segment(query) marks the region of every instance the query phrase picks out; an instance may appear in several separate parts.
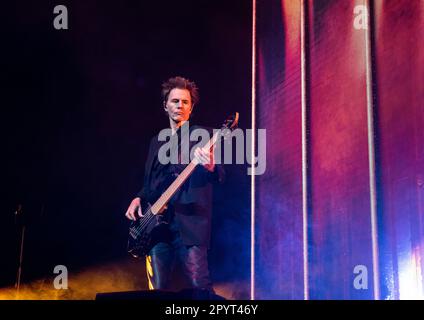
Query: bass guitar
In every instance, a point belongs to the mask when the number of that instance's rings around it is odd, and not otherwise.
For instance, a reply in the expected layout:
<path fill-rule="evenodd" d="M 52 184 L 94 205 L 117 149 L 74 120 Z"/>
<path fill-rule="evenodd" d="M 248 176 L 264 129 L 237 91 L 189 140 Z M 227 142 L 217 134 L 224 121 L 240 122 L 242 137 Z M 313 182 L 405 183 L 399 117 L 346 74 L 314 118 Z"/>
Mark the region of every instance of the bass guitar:
<path fill-rule="evenodd" d="M 167 222 L 162 218 L 168 203 L 172 197 L 190 176 L 198 164 L 197 160 L 193 159 L 184 169 L 159 198 L 152 204 L 148 203 L 142 208 L 143 216 L 138 218 L 136 221 L 131 221 L 129 229 L 128 244 L 127 249 L 130 254 L 135 257 L 145 256 L 156 243 L 158 238 L 166 232 L 166 226 Z M 238 123 L 239 114 L 235 113 L 225 121 L 220 130 L 216 131 L 212 137 L 204 147 L 211 150 L 217 142 L 220 137 L 227 139 L 231 132 L 237 127 Z"/>

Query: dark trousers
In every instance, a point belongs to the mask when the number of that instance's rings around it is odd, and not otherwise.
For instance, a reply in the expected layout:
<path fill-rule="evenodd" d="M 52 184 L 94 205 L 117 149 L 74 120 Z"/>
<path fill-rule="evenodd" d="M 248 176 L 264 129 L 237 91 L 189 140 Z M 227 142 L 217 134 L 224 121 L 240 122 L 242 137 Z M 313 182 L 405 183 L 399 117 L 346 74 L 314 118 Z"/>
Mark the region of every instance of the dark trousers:
<path fill-rule="evenodd" d="M 184 245 L 179 234 L 170 242 L 159 242 L 153 247 L 146 258 L 146 268 L 149 285 L 149 289 L 171 290 L 173 284 L 172 275 L 176 263 L 179 264 L 188 283 L 188 287 L 212 290 L 212 287 L 209 275 L 207 252 L 207 247 L 203 246 L 188 246 Z"/>

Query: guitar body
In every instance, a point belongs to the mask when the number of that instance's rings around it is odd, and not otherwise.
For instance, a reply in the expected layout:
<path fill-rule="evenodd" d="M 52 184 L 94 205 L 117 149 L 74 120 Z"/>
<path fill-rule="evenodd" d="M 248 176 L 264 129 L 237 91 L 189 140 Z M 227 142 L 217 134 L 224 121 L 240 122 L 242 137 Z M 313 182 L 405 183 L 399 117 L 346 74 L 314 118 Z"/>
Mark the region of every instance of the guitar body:
<path fill-rule="evenodd" d="M 153 214 L 151 205 L 149 203 L 143 210 L 143 217 L 139 218 L 135 221 L 131 221 L 129 229 L 129 233 L 127 251 L 135 258 L 148 255 L 149 252 L 159 240 L 164 241 L 170 237 L 170 232 L 167 227 L 168 223 L 164 220 L 163 212 L 159 214 Z"/>

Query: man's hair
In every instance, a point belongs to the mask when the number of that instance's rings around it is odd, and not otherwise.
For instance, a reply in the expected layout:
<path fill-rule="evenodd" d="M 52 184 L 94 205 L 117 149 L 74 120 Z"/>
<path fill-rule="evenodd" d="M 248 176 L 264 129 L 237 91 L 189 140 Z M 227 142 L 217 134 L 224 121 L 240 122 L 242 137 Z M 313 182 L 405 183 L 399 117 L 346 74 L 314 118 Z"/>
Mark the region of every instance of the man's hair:
<path fill-rule="evenodd" d="M 170 78 L 167 81 L 162 84 L 162 98 L 164 103 L 166 103 L 168 99 L 169 94 L 171 90 L 176 88 L 181 89 L 187 89 L 190 93 L 192 104 L 193 105 L 197 104 L 199 100 L 199 93 L 198 88 L 194 82 L 182 77 L 178 76 Z"/>

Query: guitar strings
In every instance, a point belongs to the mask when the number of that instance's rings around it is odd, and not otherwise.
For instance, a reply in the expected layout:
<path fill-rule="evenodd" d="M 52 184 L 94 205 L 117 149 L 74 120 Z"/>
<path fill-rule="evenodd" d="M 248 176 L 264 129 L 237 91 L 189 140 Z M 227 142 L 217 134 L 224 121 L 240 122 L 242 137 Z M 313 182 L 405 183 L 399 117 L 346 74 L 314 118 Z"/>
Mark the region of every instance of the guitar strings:
<path fill-rule="evenodd" d="M 143 229 L 147 228 L 147 227 L 156 215 L 151 210 L 153 206 L 151 206 L 147 215 L 148 216 L 144 216 L 140 221 L 138 226 L 131 228 L 136 231 L 137 236 L 138 236 L 142 233 Z M 192 161 L 183 171 L 181 175 L 182 177 L 183 175 L 183 180 L 187 179 L 191 172 L 183 172 L 190 167 L 191 168 L 187 171 L 193 171 L 197 164 Z M 169 196 L 167 195 L 171 196 L 175 193 L 178 188 L 172 186 L 175 182 L 170 185 L 170 186 L 159 199 L 160 200 L 164 195 Z M 214 146 L 215 145 L 217 140 L 218 134 L 210 140 L 209 141 L 209 150 L 211 150 Z M 219 133 L 222 133 L 222 129 L 221 129 Z"/>

